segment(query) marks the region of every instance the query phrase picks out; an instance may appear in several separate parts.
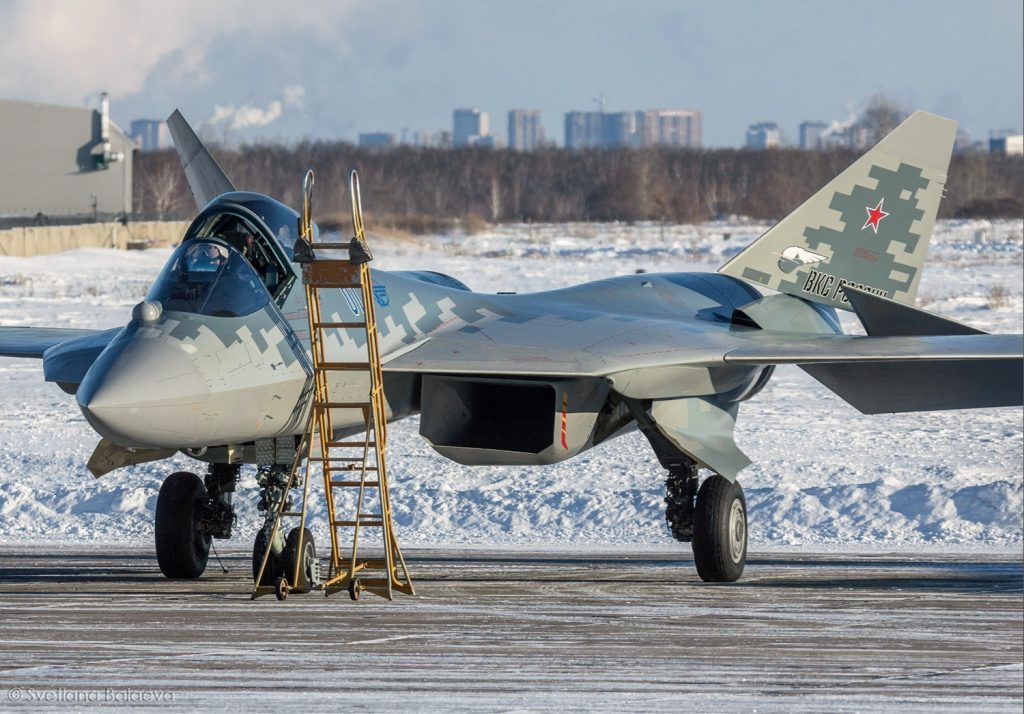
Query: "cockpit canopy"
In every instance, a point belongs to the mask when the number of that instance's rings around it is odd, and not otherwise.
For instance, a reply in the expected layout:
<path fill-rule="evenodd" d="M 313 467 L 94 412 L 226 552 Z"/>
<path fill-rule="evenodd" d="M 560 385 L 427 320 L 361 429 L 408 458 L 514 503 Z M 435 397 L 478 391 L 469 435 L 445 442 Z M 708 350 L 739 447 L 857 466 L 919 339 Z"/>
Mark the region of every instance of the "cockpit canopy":
<path fill-rule="evenodd" d="M 177 249 L 147 294 L 147 300 L 159 301 L 165 311 L 179 311 L 218 317 L 238 317 L 248 315 L 267 305 L 272 298 L 259 274 L 241 254 L 220 241 L 195 239 L 184 243 Z"/>
<path fill-rule="evenodd" d="M 298 235 L 299 215 L 283 204 L 257 193 L 233 192 L 216 197 L 188 228 L 184 240 L 148 293 L 147 299 L 161 301 L 165 310 L 176 310 L 214 316 L 243 316 L 263 307 L 272 299 L 282 306 L 297 277 L 290 261 Z"/>

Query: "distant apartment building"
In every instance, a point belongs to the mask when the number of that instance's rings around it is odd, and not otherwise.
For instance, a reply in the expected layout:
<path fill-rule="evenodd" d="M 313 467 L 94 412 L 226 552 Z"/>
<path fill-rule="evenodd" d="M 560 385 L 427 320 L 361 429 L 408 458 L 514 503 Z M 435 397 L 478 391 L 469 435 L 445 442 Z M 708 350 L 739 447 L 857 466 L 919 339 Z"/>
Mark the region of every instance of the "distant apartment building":
<path fill-rule="evenodd" d="M 585 112 L 575 111 L 564 114 L 564 139 L 566 148 L 573 150 L 598 147 L 602 146 L 602 112 Z"/>
<path fill-rule="evenodd" d="M 989 146 L 989 152 L 993 154 L 1012 155 L 1020 155 L 1024 154 L 1024 134 L 1010 130 L 998 130 L 990 133 Z"/>
<path fill-rule="evenodd" d="M 636 145 L 645 147 L 654 146 L 666 146 L 696 148 L 702 146 L 702 114 L 697 111 L 683 109 L 639 110 L 635 114 Z"/>
<path fill-rule="evenodd" d="M 663 109 L 628 112 L 570 112 L 565 115 L 565 145 L 567 149 L 662 146 L 697 147 L 702 146 L 702 118 L 699 112 L 682 109 Z"/>
<path fill-rule="evenodd" d="M 453 113 L 453 121 L 452 142 L 455 147 L 461 147 L 477 145 L 485 138 L 489 136 L 489 120 L 488 113 L 475 108 L 467 109 L 456 109 Z"/>
<path fill-rule="evenodd" d="M 799 144 L 801 149 L 808 150 L 822 149 L 822 138 L 829 128 L 829 124 L 821 121 L 812 121 L 803 121 L 799 127 Z"/>
<path fill-rule="evenodd" d="M 746 140 L 745 144 L 747 148 L 762 150 L 781 146 L 781 130 L 775 122 L 762 122 L 750 126 L 746 133 Z"/>
<path fill-rule="evenodd" d="M 396 137 L 394 133 L 380 132 L 369 132 L 358 134 L 358 146 L 365 148 L 384 149 L 392 147 L 396 145 Z"/>
<path fill-rule="evenodd" d="M 544 142 L 544 134 L 539 111 L 535 110 L 510 110 L 508 114 L 508 148 L 518 151 L 532 151 Z"/>
<path fill-rule="evenodd" d="M 140 151 L 156 151 L 172 146 L 170 135 L 165 121 L 153 119 L 140 119 L 131 121 L 129 135 Z"/>

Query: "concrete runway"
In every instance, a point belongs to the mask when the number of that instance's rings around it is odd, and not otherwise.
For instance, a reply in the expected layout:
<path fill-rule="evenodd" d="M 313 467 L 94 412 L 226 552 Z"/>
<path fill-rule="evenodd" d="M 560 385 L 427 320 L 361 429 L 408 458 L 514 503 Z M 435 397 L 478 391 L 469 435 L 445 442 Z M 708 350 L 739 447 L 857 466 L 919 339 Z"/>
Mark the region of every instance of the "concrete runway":
<path fill-rule="evenodd" d="M 725 587 L 700 584 L 690 562 L 665 551 L 606 552 L 406 550 L 418 595 L 387 602 L 366 593 L 358 603 L 346 595 L 293 595 L 283 604 L 270 597 L 251 602 L 249 553 L 221 554 L 230 573 L 221 575 L 214 560 L 199 582 L 165 581 L 149 551 L 85 546 L 53 552 L 49 547 L 0 547 L 0 711 L 24 707 L 36 711 L 94 707 L 313 710 L 639 710 L 846 711 L 880 709 L 1020 712 L 1024 701 L 1024 566 L 1019 558 L 990 556 L 753 555 L 742 582 Z"/>

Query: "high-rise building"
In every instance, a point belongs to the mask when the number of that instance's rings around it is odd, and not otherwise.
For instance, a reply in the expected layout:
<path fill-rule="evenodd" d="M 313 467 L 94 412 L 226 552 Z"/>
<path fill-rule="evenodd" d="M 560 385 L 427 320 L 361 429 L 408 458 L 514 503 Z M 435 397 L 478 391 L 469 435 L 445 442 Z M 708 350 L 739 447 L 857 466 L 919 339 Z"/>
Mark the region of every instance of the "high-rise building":
<path fill-rule="evenodd" d="M 630 112 L 618 112 L 614 113 L 600 113 L 601 136 L 600 147 L 609 148 L 634 145 L 636 133 L 635 115 Z"/>
<path fill-rule="evenodd" d="M 169 131 L 165 122 L 161 120 L 151 119 L 132 120 L 130 127 L 129 135 L 140 151 L 154 151 L 171 147 L 171 142 Z"/>
<path fill-rule="evenodd" d="M 508 114 L 508 147 L 513 150 L 522 151 L 532 151 L 545 140 L 540 118 L 540 112 L 536 110 L 511 110 Z"/>
<path fill-rule="evenodd" d="M 472 146 L 479 142 L 481 138 L 489 136 L 489 118 L 487 112 L 483 112 L 477 108 L 467 109 L 456 109 L 453 113 L 453 124 L 452 139 L 454 147 Z"/>
<path fill-rule="evenodd" d="M 781 146 L 781 131 L 775 122 L 762 122 L 757 124 L 751 125 L 746 133 L 746 147 L 754 149 L 766 149 Z"/>
<path fill-rule="evenodd" d="M 635 143 L 640 146 L 653 146 L 698 147 L 702 146 L 702 116 L 700 112 L 683 109 L 637 111 L 635 115 Z"/>
<path fill-rule="evenodd" d="M 396 142 L 396 138 L 393 133 L 381 132 L 370 132 L 368 133 L 360 133 L 358 136 L 358 146 L 365 148 L 385 149 L 395 146 Z"/>
<path fill-rule="evenodd" d="M 565 114 L 565 148 L 575 150 L 602 146 L 602 112 L 584 112 L 574 111 Z"/>
<path fill-rule="evenodd" d="M 822 136 L 830 126 L 826 123 L 821 121 L 811 120 L 800 123 L 799 134 L 800 148 L 806 150 L 814 150 L 822 148 Z"/>

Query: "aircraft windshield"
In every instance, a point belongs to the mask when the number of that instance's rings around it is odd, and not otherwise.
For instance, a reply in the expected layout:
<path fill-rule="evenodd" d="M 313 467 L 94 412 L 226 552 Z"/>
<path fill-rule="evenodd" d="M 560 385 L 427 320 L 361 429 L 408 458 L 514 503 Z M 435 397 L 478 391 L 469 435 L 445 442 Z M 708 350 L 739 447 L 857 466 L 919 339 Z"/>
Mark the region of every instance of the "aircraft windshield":
<path fill-rule="evenodd" d="M 175 252 L 147 295 L 147 300 L 160 301 L 165 311 L 180 311 L 219 317 L 237 317 L 251 314 L 271 301 L 271 297 L 258 274 L 239 253 L 218 242 L 194 240 L 182 244 Z"/>

